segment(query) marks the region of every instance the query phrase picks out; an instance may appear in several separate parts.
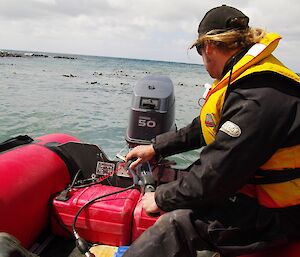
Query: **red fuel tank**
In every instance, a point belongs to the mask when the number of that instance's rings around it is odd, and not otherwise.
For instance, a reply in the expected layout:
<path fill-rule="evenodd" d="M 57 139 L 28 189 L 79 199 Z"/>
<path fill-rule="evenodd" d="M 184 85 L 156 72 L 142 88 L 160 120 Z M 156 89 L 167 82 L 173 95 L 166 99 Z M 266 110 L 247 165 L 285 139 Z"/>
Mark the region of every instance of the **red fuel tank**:
<path fill-rule="evenodd" d="M 132 230 L 132 241 L 136 240 L 146 229 L 154 224 L 158 218 L 159 217 L 154 217 L 148 216 L 143 208 L 141 198 L 140 198 L 138 203 L 134 211 L 133 221 Z"/>
<path fill-rule="evenodd" d="M 130 242 L 132 219 L 133 212 L 140 195 L 140 192 L 136 189 L 129 189 L 127 191 L 103 198 L 87 206 L 79 215 L 76 224 L 76 229 L 80 236 L 91 242 L 111 245 L 116 246 L 128 245 Z M 59 235 L 65 235 L 65 232 L 59 223 L 63 223 L 69 231 L 71 231 L 71 227 L 75 216 L 80 208 L 89 201 L 97 197 L 114 192 L 122 190 L 122 188 L 97 184 L 92 186 L 78 189 L 73 189 L 70 193 L 71 198 L 66 201 L 53 200 L 53 206 L 55 218 L 53 219 L 52 226 L 53 233 Z"/>
<path fill-rule="evenodd" d="M 23 246 L 28 247 L 33 243 L 49 221 L 49 200 L 51 196 L 66 187 L 70 182 L 70 176 L 67 168 L 63 160 L 55 153 L 43 145 L 51 142 L 64 143 L 71 141 L 80 141 L 76 138 L 65 134 L 49 134 L 35 139 L 34 141 L 28 144 L 19 146 L 0 153 L 0 230 L 11 234 L 19 240 Z"/>

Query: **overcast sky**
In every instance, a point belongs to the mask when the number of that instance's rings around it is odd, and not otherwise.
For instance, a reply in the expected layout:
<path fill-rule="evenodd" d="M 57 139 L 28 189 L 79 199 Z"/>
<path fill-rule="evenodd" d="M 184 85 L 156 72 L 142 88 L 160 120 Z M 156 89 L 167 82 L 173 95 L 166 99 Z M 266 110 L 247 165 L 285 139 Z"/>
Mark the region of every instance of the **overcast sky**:
<path fill-rule="evenodd" d="M 32 51 L 39 51 L 121 57 L 182 62 L 195 63 L 202 63 L 201 59 L 193 50 L 187 51 L 190 45 L 196 37 L 198 24 L 208 10 L 216 6 L 223 4 L 231 5 L 243 11 L 250 19 L 250 26 L 259 27 L 281 34 L 283 38 L 275 54 L 288 66 L 300 73 L 299 51 L 300 47 L 300 0 L 230 0 L 226 1 L 210 0 L 205 1 L 201 0 L 0 0 L 0 28 L 1 34 L 0 49 L 10 49 Z"/>

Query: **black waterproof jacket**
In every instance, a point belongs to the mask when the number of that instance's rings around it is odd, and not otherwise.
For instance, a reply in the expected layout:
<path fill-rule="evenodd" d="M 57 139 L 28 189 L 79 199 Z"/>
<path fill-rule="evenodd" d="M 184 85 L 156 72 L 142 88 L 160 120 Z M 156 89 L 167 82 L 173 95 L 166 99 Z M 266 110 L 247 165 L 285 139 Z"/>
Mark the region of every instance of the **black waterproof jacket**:
<path fill-rule="evenodd" d="M 221 131 L 218 131 L 214 142 L 206 146 L 202 135 L 199 117 L 195 118 L 192 123 L 176 132 L 170 132 L 157 136 L 153 144 L 156 154 L 164 157 L 204 146 L 197 161 L 193 164 L 188 175 L 170 183 L 159 186 L 156 191 L 155 196 L 156 203 L 162 210 L 167 211 L 184 208 L 197 209 L 207 205 L 214 205 L 232 196 L 254 176 L 255 171 L 271 157 L 278 148 L 286 147 L 300 144 L 300 89 L 299 84 L 273 72 L 261 72 L 252 74 L 237 81 L 230 91 L 224 104 L 221 116 L 220 125 L 229 120 L 241 127 L 241 136 L 234 138 Z"/>

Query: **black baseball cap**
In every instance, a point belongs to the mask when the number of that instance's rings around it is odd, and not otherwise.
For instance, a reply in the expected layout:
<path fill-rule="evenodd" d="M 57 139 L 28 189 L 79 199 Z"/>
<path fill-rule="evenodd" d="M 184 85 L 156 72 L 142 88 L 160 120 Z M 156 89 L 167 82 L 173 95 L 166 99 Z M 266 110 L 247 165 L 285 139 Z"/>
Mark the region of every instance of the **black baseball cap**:
<path fill-rule="evenodd" d="M 223 5 L 212 9 L 206 13 L 206 14 L 200 23 L 198 29 L 199 36 L 200 36 L 210 31 L 215 30 L 225 31 L 233 29 L 244 29 L 248 28 L 249 19 L 246 15 L 236 8 L 225 5 Z"/>

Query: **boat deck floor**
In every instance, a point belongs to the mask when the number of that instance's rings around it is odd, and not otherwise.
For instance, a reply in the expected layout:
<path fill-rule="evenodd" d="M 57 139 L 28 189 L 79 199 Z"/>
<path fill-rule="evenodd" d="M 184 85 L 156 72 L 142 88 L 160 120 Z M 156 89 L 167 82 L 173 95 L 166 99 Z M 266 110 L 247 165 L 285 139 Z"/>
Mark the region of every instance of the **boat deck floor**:
<path fill-rule="evenodd" d="M 81 257 L 83 256 L 76 247 L 76 244 L 74 239 L 66 238 L 65 237 L 51 236 L 51 239 L 48 239 L 48 241 L 46 245 L 42 250 L 41 252 L 37 251 L 32 251 L 37 253 L 40 257 Z"/>

